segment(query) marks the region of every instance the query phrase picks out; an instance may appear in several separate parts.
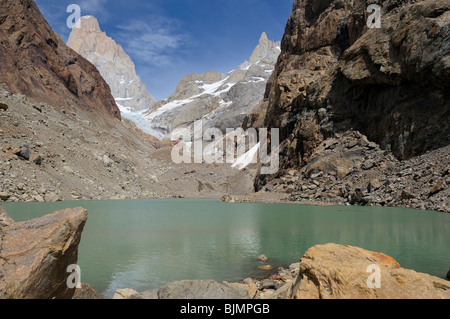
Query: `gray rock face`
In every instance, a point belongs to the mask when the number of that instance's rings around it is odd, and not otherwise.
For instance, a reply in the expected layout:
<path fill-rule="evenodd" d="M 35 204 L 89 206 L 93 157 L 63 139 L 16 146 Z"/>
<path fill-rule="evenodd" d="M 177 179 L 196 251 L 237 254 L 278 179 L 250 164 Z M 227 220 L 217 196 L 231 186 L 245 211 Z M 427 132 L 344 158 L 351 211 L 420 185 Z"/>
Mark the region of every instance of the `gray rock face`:
<path fill-rule="evenodd" d="M 224 132 L 229 128 L 240 127 L 246 115 L 263 99 L 267 81 L 272 73 L 280 51 L 280 43 L 268 40 L 267 35 L 263 33 L 250 59 L 232 71 L 226 74 L 214 72 L 209 72 L 202 74 L 190 74 L 180 81 L 175 92 L 165 100 L 158 103 L 150 111 L 145 114 L 145 118 L 148 124 L 147 128 L 141 127 L 146 132 L 162 140 L 170 138 L 170 133 L 177 129 L 187 128 L 192 129 L 194 121 L 202 119 L 204 130 L 211 127 L 218 128 Z"/>
<path fill-rule="evenodd" d="M 101 31 L 99 24 L 96 18 L 92 16 L 85 16 L 80 19 L 80 28 L 73 28 L 68 41 L 67 45 L 95 65 L 100 72 L 102 76 L 111 88 L 111 92 L 118 106 L 122 113 L 123 113 L 151 108 L 156 101 L 151 94 L 147 92 L 147 89 L 135 72 L 135 65 L 120 45 Z"/>
<path fill-rule="evenodd" d="M 249 299 L 248 291 L 244 289 L 239 289 L 225 283 L 221 283 L 211 280 L 198 280 L 196 281 L 180 281 L 168 284 L 160 289 L 158 293 L 160 299 Z"/>

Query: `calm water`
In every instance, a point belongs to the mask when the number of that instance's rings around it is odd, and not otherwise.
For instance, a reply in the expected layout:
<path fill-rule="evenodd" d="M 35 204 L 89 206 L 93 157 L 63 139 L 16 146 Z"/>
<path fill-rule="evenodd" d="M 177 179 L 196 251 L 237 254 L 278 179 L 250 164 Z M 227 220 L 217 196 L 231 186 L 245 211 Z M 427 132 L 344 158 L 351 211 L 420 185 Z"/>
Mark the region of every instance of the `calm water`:
<path fill-rule="evenodd" d="M 318 207 L 282 204 L 237 204 L 221 203 L 211 200 L 162 200 L 87 201 L 56 203 L 2 203 L 4 207 L 14 220 L 21 221 L 41 216 L 60 209 L 80 206 L 88 209 L 89 215 L 79 249 L 79 260 L 82 281 L 90 284 L 105 297 L 111 298 L 116 289 L 131 288 L 141 291 L 158 288 L 168 282 L 187 279 L 209 279 L 234 281 L 263 274 L 257 267 L 261 264 L 255 259 L 261 254 L 268 255 L 273 266 L 286 265 L 295 262 L 312 246 L 331 242 L 361 247 L 370 250 L 382 252 L 394 257 L 402 266 L 444 278 L 450 266 L 450 215 L 438 213 L 395 208 L 345 207 Z"/>

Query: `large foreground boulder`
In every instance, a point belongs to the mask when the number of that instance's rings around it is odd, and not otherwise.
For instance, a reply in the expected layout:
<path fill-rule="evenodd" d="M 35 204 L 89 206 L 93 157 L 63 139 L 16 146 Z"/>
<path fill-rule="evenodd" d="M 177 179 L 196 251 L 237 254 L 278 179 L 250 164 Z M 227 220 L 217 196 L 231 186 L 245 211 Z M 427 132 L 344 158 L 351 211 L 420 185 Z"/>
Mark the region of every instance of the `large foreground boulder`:
<path fill-rule="evenodd" d="M 67 284 L 67 280 L 70 274 L 67 270 L 68 266 L 77 263 L 78 255 L 78 247 L 83 229 L 87 219 L 87 210 L 80 208 L 62 210 L 38 219 L 22 222 L 12 223 L 8 226 L 0 228 L 0 299 L 69 299 L 73 297 L 76 289 L 70 289 Z"/>
<path fill-rule="evenodd" d="M 311 247 L 303 257 L 300 264 L 300 273 L 292 289 L 292 298 L 297 299 L 450 299 L 450 282 L 440 278 L 402 268 L 393 258 L 383 254 L 369 251 L 355 247 L 332 244 Z M 379 272 L 379 282 L 377 283 L 376 277 L 377 267 Z"/>

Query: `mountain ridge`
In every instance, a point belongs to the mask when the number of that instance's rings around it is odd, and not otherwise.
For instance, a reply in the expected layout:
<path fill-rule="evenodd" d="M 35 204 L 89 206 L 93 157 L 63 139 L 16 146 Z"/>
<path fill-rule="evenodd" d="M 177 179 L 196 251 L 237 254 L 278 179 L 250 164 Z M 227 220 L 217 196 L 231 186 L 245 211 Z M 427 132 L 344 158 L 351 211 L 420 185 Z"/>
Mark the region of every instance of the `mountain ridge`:
<path fill-rule="evenodd" d="M 265 32 L 261 36 L 261 37 L 249 60 L 245 60 L 242 64 L 228 73 L 208 72 L 201 74 L 192 73 L 181 79 L 174 93 L 164 100 L 160 101 L 149 111 L 143 115 L 148 124 L 139 128 L 160 139 L 168 139 L 170 134 L 176 129 L 192 129 L 194 121 L 202 119 L 204 123 L 204 128 L 214 127 L 224 131 L 228 128 L 240 127 L 244 118 L 259 102 L 263 98 L 267 80 L 272 72 L 280 51 L 280 42 L 269 41 Z"/>
<path fill-rule="evenodd" d="M 70 108 L 76 106 L 90 112 L 98 112 L 102 115 L 106 114 L 119 120 L 121 116 L 113 98 L 109 87 L 95 67 L 88 61 L 66 46 L 60 37 L 52 29 L 40 12 L 33 0 L 23 0 L 19 2 L 10 0 L 2 0 L 0 8 L 0 38 L 2 42 L 0 49 L 0 60 L 4 62 L 0 64 L 0 83 L 11 92 L 23 94 L 28 97 L 56 106 Z"/>

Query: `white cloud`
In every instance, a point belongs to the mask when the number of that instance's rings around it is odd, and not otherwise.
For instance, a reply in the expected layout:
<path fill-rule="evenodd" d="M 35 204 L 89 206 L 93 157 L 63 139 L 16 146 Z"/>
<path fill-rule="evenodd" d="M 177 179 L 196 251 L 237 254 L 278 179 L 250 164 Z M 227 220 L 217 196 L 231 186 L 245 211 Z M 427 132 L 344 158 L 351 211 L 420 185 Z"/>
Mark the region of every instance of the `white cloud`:
<path fill-rule="evenodd" d="M 82 15 L 84 15 L 83 11 L 84 12 L 97 13 L 101 12 L 105 12 L 106 10 L 104 6 L 106 4 L 107 0 L 82 0 L 78 2 L 82 12 Z"/>
<path fill-rule="evenodd" d="M 174 64 L 172 58 L 179 49 L 187 44 L 189 40 L 188 36 L 181 32 L 177 32 L 178 24 L 177 20 L 156 16 L 151 16 L 147 21 L 139 20 L 134 20 L 118 26 L 119 30 L 118 38 L 119 42 L 123 45 L 126 52 L 142 62 L 157 66 L 169 66 Z"/>

